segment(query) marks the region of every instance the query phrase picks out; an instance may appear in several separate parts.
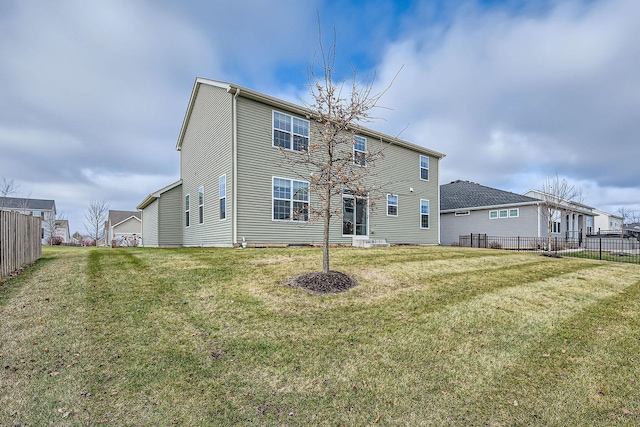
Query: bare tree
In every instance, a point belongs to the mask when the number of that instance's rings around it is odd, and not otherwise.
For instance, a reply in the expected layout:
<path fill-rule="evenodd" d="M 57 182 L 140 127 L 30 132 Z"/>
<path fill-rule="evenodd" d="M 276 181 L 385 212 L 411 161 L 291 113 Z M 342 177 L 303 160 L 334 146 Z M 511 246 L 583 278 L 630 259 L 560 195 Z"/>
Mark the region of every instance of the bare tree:
<path fill-rule="evenodd" d="M 375 161 L 383 156 L 384 149 L 387 144 L 382 141 L 372 150 L 372 144 L 363 145 L 362 140 L 356 135 L 361 129 L 360 125 L 374 119 L 371 114 L 386 90 L 379 93 L 373 93 L 373 81 L 368 79 L 363 82 L 358 82 L 355 71 L 350 84 L 344 82 L 336 83 L 334 79 L 334 69 L 336 54 L 335 36 L 334 41 L 326 53 L 320 40 L 320 57 L 315 59 L 309 70 L 308 77 L 312 103 L 303 102 L 309 112 L 307 118 L 311 120 L 310 138 L 295 139 L 291 142 L 293 150 L 286 150 L 280 147 L 286 162 L 305 180 L 309 180 L 309 191 L 316 196 L 314 205 L 300 203 L 297 211 L 294 206 L 293 215 L 300 216 L 308 221 L 323 221 L 323 273 L 330 273 L 329 241 L 332 218 L 342 215 L 343 205 L 343 194 L 349 194 L 354 200 L 367 198 L 372 206 L 376 198 L 380 197 L 381 184 L 374 181 L 372 171 Z M 318 65 L 323 75 L 317 76 L 314 70 Z M 298 194 L 299 198 L 309 200 L 305 194 Z"/>
<path fill-rule="evenodd" d="M 635 216 L 635 213 L 631 210 L 627 208 L 622 207 L 617 210 L 619 214 L 622 219 L 621 228 L 621 249 L 624 250 L 625 225 L 628 225 L 632 223 Z"/>
<path fill-rule="evenodd" d="M 104 224 L 106 221 L 109 207 L 106 201 L 102 200 L 103 201 L 92 201 L 85 215 L 85 228 L 90 238 L 94 240 L 97 247 L 97 243 L 104 233 Z"/>
<path fill-rule="evenodd" d="M 19 186 L 13 179 L 9 180 L 8 181 L 4 176 L 0 185 L 0 211 L 4 208 L 6 204 L 6 198 L 10 197 L 16 194 L 18 190 Z"/>
<path fill-rule="evenodd" d="M 560 178 L 557 174 L 553 177 L 547 176 L 542 184 L 541 193 L 542 207 L 540 211 L 542 216 L 547 224 L 548 230 L 548 237 L 547 250 L 551 252 L 551 242 L 553 230 L 553 224 L 556 218 L 564 213 L 569 213 L 575 210 L 573 203 L 580 203 L 582 198 L 582 193 L 581 189 L 569 184 L 565 178 Z"/>

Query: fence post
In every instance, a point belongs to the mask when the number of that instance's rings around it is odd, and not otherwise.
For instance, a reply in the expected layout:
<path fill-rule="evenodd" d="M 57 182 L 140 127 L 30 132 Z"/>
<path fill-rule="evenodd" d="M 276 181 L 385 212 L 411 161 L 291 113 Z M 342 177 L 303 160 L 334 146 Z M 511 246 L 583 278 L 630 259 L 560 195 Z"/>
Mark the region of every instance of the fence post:
<path fill-rule="evenodd" d="M 520 236 L 517 236 L 517 250 L 520 251 Z"/>
<path fill-rule="evenodd" d="M 599 260 L 602 260 L 602 237 L 600 237 L 599 240 Z"/>

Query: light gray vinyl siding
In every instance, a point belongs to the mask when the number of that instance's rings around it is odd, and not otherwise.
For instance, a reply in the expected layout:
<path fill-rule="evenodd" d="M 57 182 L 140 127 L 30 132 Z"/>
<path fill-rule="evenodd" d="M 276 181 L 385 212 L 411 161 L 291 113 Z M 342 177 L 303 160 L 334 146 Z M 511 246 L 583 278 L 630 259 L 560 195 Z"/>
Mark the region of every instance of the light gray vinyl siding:
<path fill-rule="evenodd" d="M 371 213 L 370 230 L 370 239 L 385 239 L 390 243 L 425 244 L 438 244 L 439 212 L 438 186 L 439 159 L 435 157 L 429 157 L 429 181 L 420 180 L 420 157 L 421 153 L 391 144 L 386 146 L 384 157 L 375 164 L 374 179 L 381 184 L 382 190 Z M 420 199 L 429 200 L 429 229 L 421 229 Z M 387 216 L 387 200 L 385 196 L 390 193 L 398 196 L 398 217 Z M 368 145 L 373 148 L 381 143 L 368 137 Z"/>
<path fill-rule="evenodd" d="M 480 234 L 486 234 L 489 236 L 512 237 L 543 237 L 547 235 L 547 231 L 544 225 L 539 228 L 540 218 L 537 206 L 533 205 L 527 205 L 523 206 L 506 206 L 487 209 L 475 210 L 469 210 L 470 215 L 456 216 L 454 212 L 441 214 L 441 240 L 443 245 L 450 245 L 453 243 L 459 243 L 459 235 Z M 515 209 L 519 209 L 519 216 L 515 217 L 499 218 L 491 219 L 488 213 L 492 210 L 509 209 Z"/>
<path fill-rule="evenodd" d="M 239 96 L 237 108 L 237 127 L 238 136 L 237 151 L 238 155 L 237 166 L 238 240 L 245 238 L 248 243 L 322 243 L 322 228 L 316 223 L 305 223 L 276 221 L 272 221 L 272 177 L 302 180 L 301 176 L 293 171 L 284 161 L 279 149 L 272 147 L 272 113 L 275 108 Z"/>
<path fill-rule="evenodd" d="M 158 201 L 160 205 L 158 219 L 159 228 L 158 245 L 162 247 L 172 247 L 181 246 L 182 242 L 183 217 L 182 214 L 182 186 L 180 185 L 163 193 Z"/>
<path fill-rule="evenodd" d="M 158 246 L 158 211 L 159 199 L 156 199 L 142 210 L 142 230 L 143 246 L 155 247 Z"/>
<path fill-rule="evenodd" d="M 238 101 L 238 162 L 238 239 L 245 237 L 248 243 L 322 243 L 322 222 L 301 223 L 272 221 L 272 177 L 305 180 L 304 174 L 292 170 L 278 149 L 272 146 L 272 119 L 273 107 L 240 97 Z M 391 243 L 438 244 L 439 211 L 438 188 L 438 158 L 430 157 L 430 181 L 420 181 L 420 153 L 403 147 L 385 143 L 385 157 L 376 162 L 370 178 L 383 187 L 383 191 L 370 201 L 369 238 L 384 238 Z M 352 237 L 342 237 L 341 217 L 333 221 L 331 232 L 331 243 L 351 244 Z M 425 230 L 420 228 L 420 199 L 430 200 L 430 228 Z M 388 192 L 399 195 L 398 217 L 386 217 L 386 196 Z M 367 136 L 367 149 L 374 152 L 382 143 Z M 317 203 L 313 191 L 310 196 L 311 204 Z M 274 110 L 295 116 L 297 115 L 277 109 Z M 314 122 L 311 122 L 312 138 Z M 335 203 L 342 202 L 339 196 Z"/>
<path fill-rule="evenodd" d="M 183 246 L 232 246 L 232 221 L 233 205 L 230 191 L 233 179 L 232 170 L 232 96 L 223 89 L 207 85 L 200 85 L 194 103 L 181 146 L 181 168 L 182 192 L 180 208 L 183 239 Z M 227 176 L 227 201 L 226 205 L 227 219 L 222 221 L 219 218 L 219 206 L 218 183 L 219 177 L 224 174 Z M 204 223 L 199 223 L 198 189 L 204 186 Z M 184 198 L 185 194 L 190 194 L 190 227 L 185 227 L 184 208 Z"/>

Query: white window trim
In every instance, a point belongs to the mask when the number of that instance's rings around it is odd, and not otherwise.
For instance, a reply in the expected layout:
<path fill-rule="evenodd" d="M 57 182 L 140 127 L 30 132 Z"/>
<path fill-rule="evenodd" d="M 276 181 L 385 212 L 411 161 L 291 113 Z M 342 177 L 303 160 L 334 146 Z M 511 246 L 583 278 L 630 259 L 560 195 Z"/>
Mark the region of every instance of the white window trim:
<path fill-rule="evenodd" d="M 498 209 L 490 210 L 489 213 L 489 219 L 493 220 L 496 219 L 502 219 L 515 218 L 519 217 L 519 208 L 508 208 L 506 209 Z M 511 215 L 511 211 L 512 211 L 514 210 L 516 211 L 516 215 Z M 506 212 L 505 216 L 500 216 L 501 212 Z M 496 216 L 494 217 L 491 216 L 492 213 L 495 213 Z"/>
<path fill-rule="evenodd" d="M 226 174 L 224 174 L 219 177 L 219 202 L 218 206 L 219 212 L 219 221 L 225 221 L 227 218 L 227 199 L 226 195 L 227 189 L 227 185 Z M 220 216 L 222 212 L 220 212 L 220 200 L 221 200 L 224 199 L 225 201 L 225 211 L 224 209 L 225 216 L 224 218 L 220 218 Z M 222 179 L 224 179 L 224 197 L 220 192 L 220 184 Z"/>
<path fill-rule="evenodd" d="M 309 222 L 310 210 L 310 183 L 306 181 L 276 176 L 272 176 L 271 185 L 271 199 L 272 203 L 271 210 L 271 218 L 273 222 L 286 223 L 303 224 Z M 274 182 L 275 179 L 279 179 L 289 181 L 291 185 L 291 190 L 290 199 L 283 199 L 279 198 L 276 200 L 288 200 L 290 203 L 290 219 L 275 219 L 273 210 L 274 208 L 274 202 L 276 199 L 273 194 Z M 293 200 L 293 182 L 299 182 L 307 184 L 308 189 L 306 202 L 308 206 L 307 221 L 297 220 L 294 219 L 293 210 L 293 206 L 294 202 L 303 202 L 302 200 Z"/>
<path fill-rule="evenodd" d="M 420 213 L 420 229 L 430 229 L 430 221 L 431 217 L 430 212 L 430 201 L 427 199 L 420 199 L 419 211 Z M 423 202 L 427 202 L 428 212 L 426 215 L 428 216 L 428 226 L 423 228 L 422 223 L 422 217 L 423 215 L 422 210 Z"/>
<path fill-rule="evenodd" d="M 399 207 L 399 198 L 397 194 L 393 194 L 389 193 L 387 195 L 387 216 L 390 217 L 398 217 Z M 389 207 L 391 206 L 395 206 L 396 208 L 396 214 L 389 214 Z M 389 203 L 389 196 L 395 197 L 396 201 L 395 205 Z"/>
<path fill-rule="evenodd" d="M 200 225 L 204 224 L 204 186 L 200 186 L 198 190 L 198 224 Z M 202 204 L 200 204 L 200 194 L 202 194 Z M 202 208 L 202 215 L 200 215 L 201 210 L 199 209 Z"/>
<path fill-rule="evenodd" d="M 190 193 L 189 193 L 185 195 L 185 200 L 184 198 L 185 205 L 182 206 L 185 208 L 185 223 L 184 221 L 185 228 L 190 228 L 191 226 L 192 219 L 190 214 L 190 210 L 191 200 Z M 188 226 L 186 223 L 187 215 L 189 220 L 188 222 Z M 186 202 L 188 197 L 188 205 Z"/>
<path fill-rule="evenodd" d="M 420 155 L 419 161 L 420 171 L 420 180 L 425 181 L 429 181 L 430 175 L 430 157 L 425 155 Z M 427 169 L 427 179 L 423 179 L 422 176 L 422 169 Z M 422 161 L 423 157 L 427 159 L 427 167 L 425 168 L 422 165 Z"/>
<path fill-rule="evenodd" d="M 369 235 L 370 229 L 369 231 L 370 223 L 370 202 L 368 196 L 363 196 L 352 194 L 346 194 L 343 191 L 341 202 L 344 207 L 344 198 L 353 198 L 357 203 L 357 199 L 365 199 L 367 203 L 366 208 L 366 216 L 367 220 L 366 229 L 366 235 L 359 235 L 355 234 L 356 225 L 354 222 L 354 234 L 346 234 L 342 233 L 342 237 L 352 238 L 357 239 L 367 239 Z"/>
<path fill-rule="evenodd" d="M 310 142 L 310 121 L 281 111 L 276 110 L 272 110 L 272 116 L 271 120 L 272 128 L 271 136 L 272 140 L 272 147 L 289 151 L 300 152 L 304 152 L 304 150 L 293 150 L 294 142 L 294 136 L 299 136 L 307 138 L 307 146 Z M 285 116 L 289 117 L 291 130 L 289 131 L 290 137 L 290 147 L 288 148 L 279 146 L 275 144 L 274 131 L 278 130 L 279 131 L 284 132 L 283 130 L 275 128 L 274 123 L 274 119 L 275 113 L 281 114 Z M 294 132 L 294 117 L 304 122 L 306 122 L 309 130 L 309 135 L 304 135 Z"/>
<path fill-rule="evenodd" d="M 363 137 L 359 135 L 354 135 L 353 138 L 353 164 L 357 166 L 364 167 L 366 166 L 366 158 L 367 142 L 367 138 Z M 356 138 L 363 140 L 364 144 L 364 150 L 360 150 L 356 149 Z M 362 164 L 357 162 L 356 160 L 357 158 L 356 153 L 362 153 L 363 157 L 362 158 L 363 162 Z"/>

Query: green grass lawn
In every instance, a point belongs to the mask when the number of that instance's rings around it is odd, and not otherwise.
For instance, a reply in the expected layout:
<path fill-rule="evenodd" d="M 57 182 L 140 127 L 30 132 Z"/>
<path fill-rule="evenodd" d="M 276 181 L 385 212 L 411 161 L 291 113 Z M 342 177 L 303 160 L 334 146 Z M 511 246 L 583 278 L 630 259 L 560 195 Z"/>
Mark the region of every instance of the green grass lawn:
<path fill-rule="evenodd" d="M 45 247 L 42 260 L 18 278 L 0 284 L 0 425 L 215 426 L 241 425 L 262 426 L 391 426 L 450 425 L 473 426 L 631 426 L 640 424 L 640 267 L 633 265 L 480 249 L 402 247 L 378 249 L 332 249 L 332 268 L 354 275 L 360 286 L 344 294 L 317 296 L 286 286 L 287 278 L 321 268 L 321 249 L 227 249 L 75 248 Z"/>

